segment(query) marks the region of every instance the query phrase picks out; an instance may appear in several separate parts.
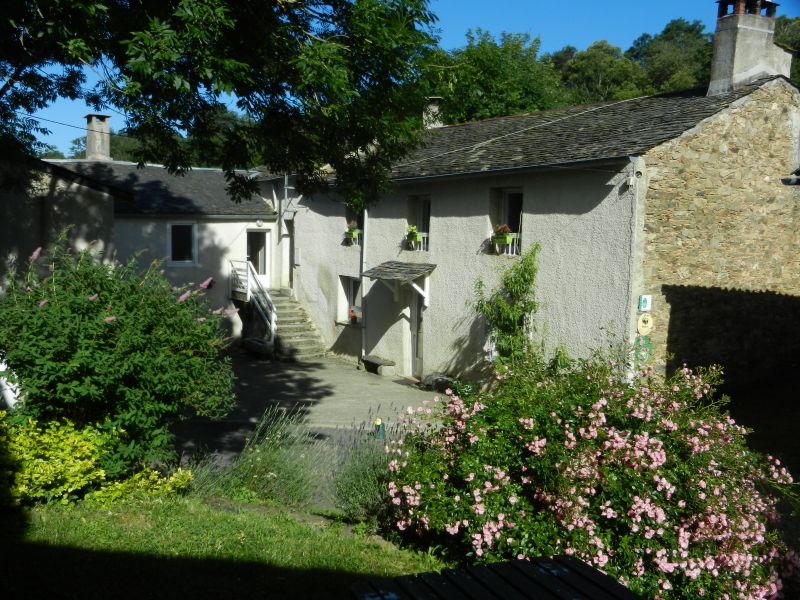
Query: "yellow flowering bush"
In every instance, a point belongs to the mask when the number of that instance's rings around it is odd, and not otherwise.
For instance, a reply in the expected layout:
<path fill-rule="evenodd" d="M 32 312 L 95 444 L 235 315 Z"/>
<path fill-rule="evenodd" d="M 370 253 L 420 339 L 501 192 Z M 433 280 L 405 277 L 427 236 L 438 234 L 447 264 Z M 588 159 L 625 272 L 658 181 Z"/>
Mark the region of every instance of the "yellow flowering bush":
<path fill-rule="evenodd" d="M 0 443 L 5 449 L 8 465 L 0 465 L 3 470 L 2 478 L 8 480 L 11 500 L 15 504 L 28 504 L 40 502 L 55 502 L 66 504 L 76 499 L 105 480 L 106 474 L 101 465 L 103 457 L 114 442 L 114 433 L 90 426 L 78 429 L 68 420 L 40 424 L 36 420 L 30 419 L 19 424 L 10 423 L 4 413 L 0 413 Z"/>

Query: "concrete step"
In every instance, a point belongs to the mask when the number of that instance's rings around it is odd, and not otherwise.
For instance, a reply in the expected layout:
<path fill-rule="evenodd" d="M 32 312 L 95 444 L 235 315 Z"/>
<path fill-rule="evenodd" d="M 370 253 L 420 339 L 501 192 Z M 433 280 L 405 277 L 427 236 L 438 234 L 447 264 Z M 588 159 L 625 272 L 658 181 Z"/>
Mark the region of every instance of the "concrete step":
<path fill-rule="evenodd" d="M 269 293 L 275 307 L 278 326 L 276 347 L 278 356 L 289 360 L 294 359 L 299 360 L 324 356 L 327 354 L 327 350 L 313 324 L 308 317 L 307 313 L 296 299 L 292 297 L 291 290 L 280 290 L 270 289 Z"/>

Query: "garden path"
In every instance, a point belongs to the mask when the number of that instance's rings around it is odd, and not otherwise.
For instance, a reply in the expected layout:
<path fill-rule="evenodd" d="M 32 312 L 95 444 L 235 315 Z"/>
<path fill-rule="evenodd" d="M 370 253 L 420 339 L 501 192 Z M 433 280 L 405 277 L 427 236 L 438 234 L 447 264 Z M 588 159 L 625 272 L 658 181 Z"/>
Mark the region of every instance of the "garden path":
<path fill-rule="evenodd" d="M 312 431 L 324 437 L 344 435 L 359 427 L 371 428 L 375 418 L 380 418 L 389 427 L 397 423 L 399 414 L 409 406 L 417 407 L 434 397 L 435 393 L 419 389 L 413 381 L 400 377 L 384 377 L 357 369 L 355 362 L 336 357 L 316 358 L 301 362 L 282 362 L 254 357 L 237 348 L 230 351 L 237 380 L 236 387 L 237 406 L 224 420 L 217 421 L 195 418 L 181 424 L 177 431 L 180 448 L 185 455 L 204 450 L 219 453 L 222 460 L 227 461 L 240 451 L 246 439 L 266 410 L 276 406 L 298 412 Z"/>

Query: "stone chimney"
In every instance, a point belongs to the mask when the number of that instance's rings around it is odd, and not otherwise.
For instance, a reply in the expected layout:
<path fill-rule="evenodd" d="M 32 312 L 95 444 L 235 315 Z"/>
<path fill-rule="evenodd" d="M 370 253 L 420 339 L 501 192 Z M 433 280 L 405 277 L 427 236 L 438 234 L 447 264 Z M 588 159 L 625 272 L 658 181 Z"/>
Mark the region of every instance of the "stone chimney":
<path fill-rule="evenodd" d="M 719 7 L 717 25 L 714 39 L 711 72 L 711 80 L 708 91 L 709 96 L 725 93 L 741 87 L 759 78 L 775 75 L 790 76 L 792 54 L 775 45 L 773 41 L 777 3 L 767 0 L 718 0 Z"/>
<path fill-rule="evenodd" d="M 86 153 L 86 159 L 91 160 L 104 161 L 108 161 L 112 160 L 110 153 L 110 140 L 109 115 L 95 114 L 89 114 L 85 116 L 87 120 Z"/>
<path fill-rule="evenodd" d="M 440 109 L 441 102 L 444 98 L 436 96 L 428 97 L 428 103 L 423 113 L 423 128 L 426 129 L 439 128 L 445 126 L 441 118 Z"/>

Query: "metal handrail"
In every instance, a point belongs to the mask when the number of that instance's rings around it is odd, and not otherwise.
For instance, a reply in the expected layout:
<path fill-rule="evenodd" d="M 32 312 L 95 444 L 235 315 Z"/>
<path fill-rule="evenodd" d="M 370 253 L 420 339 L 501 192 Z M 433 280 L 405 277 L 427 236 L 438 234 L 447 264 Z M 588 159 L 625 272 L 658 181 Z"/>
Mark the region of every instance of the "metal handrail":
<path fill-rule="evenodd" d="M 274 304 L 266 288 L 262 285 L 254 266 L 250 261 L 231 261 L 231 275 L 229 281 L 229 287 L 232 295 L 232 291 L 245 292 L 245 302 L 253 301 L 259 315 L 267 327 L 266 342 L 273 344 L 277 333 L 277 316 Z"/>

